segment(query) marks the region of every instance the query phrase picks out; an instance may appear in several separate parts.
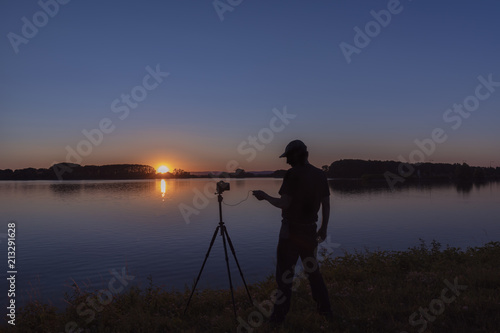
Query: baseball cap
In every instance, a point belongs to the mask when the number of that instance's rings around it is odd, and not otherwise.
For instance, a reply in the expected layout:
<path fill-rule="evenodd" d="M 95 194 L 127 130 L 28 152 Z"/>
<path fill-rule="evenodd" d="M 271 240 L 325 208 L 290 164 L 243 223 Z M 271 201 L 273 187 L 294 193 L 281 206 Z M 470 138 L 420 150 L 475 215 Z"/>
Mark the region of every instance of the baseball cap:
<path fill-rule="evenodd" d="M 307 146 L 300 140 L 293 140 L 286 146 L 285 151 L 280 157 L 279 155 L 280 158 L 288 156 L 290 153 L 299 152 L 307 152 Z"/>

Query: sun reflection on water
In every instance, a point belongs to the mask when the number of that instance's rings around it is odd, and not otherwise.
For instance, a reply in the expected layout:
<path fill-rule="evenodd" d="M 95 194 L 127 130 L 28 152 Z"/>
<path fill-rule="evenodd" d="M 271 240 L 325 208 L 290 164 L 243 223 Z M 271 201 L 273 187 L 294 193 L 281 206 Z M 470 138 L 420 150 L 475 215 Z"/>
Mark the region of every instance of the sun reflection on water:
<path fill-rule="evenodd" d="M 166 190 L 166 182 L 163 178 L 161 181 L 161 188 L 162 198 L 166 197 L 165 196 Z"/>

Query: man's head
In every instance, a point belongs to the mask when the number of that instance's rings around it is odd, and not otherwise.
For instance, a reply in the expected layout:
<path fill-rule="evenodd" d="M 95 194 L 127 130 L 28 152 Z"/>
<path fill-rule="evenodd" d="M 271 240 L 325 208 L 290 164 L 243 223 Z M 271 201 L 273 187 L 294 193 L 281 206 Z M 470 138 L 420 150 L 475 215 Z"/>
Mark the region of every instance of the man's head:
<path fill-rule="evenodd" d="M 286 157 L 287 159 L 287 163 L 291 165 L 292 167 L 296 165 L 302 165 L 307 163 L 308 159 L 308 155 L 307 146 L 300 140 L 293 140 L 286 146 L 285 151 L 279 158 Z"/>

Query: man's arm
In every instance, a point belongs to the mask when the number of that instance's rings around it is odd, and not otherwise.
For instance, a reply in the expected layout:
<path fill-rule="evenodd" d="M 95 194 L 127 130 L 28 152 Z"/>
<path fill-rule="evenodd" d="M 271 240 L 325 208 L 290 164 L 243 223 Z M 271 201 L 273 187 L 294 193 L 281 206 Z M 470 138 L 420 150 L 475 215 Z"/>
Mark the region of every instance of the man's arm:
<path fill-rule="evenodd" d="M 282 195 L 281 194 L 281 198 L 273 197 L 269 195 L 263 191 L 259 190 L 255 190 L 257 191 L 253 191 L 253 195 L 259 200 L 265 200 L 267 201 L 274 206 L 281 209 L 288 209 L 291 203 L 291 196 L 286 194 Z"/>
<path fill-rule="evenodd" d="M 325 240 L 327 236 L 327 229 L 329 221 L 330 213 L 330 196 L 326 196 L 322 199 L 321 203 L 322 209 L 322 221 L 321 226 L 318 230 L 318 235 L 321 239 L 321 241 Z"/>

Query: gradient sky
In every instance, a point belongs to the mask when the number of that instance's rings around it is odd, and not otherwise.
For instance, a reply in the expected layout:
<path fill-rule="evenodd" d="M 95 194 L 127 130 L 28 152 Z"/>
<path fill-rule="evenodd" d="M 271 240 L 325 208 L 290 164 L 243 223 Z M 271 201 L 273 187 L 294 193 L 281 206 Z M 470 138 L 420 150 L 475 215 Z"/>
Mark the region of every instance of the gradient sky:
<path fill-rule="evenodd" d="M 457 122 L 443 120 L 446 110 L 474 95 L 480 75 L 500 81 L 499 2 L 491 0 L 469 1 L 402 0 L 391 21 L 347 62 L 339 45 L 343 42 L 354 45 L 355 27 L 364 30 L 367 23 L 374 20 L 371 11 L 386 10 L 391 0 L 283 1 L 245 0 L 224 13 L 222 22 L 211 1 L 123 1 L 71 0 L 44 24 L 38 1 L 3 1 L 0 7 L 0 27 L 2 38 L 0 45 L 0 168 L 46 167 L 66 160 L 68 147 L 75 149 L 85 138 L 81 131 L 97 128 L 102 119 L 109 118 L 115 130 L 103 135 L 100 145 L 92 145 L 88 156 L 81 156 L 81 164 L 141 163 L 157 167 L 162 164 L 191 171 L 224 170 L 232 159 L 245 170 L 272 170 L 288 166 L 278 158 L 289 140 L 300 138 L 309 146 L 312 163 L 319 166 L 344 158 L 397 160 L 400 155 L 407 159 L 417 147 L 413 140 L 430 138 L 434 128 L 442 128 L 448 140 L 437 144 L 433 153 L 425 156 L 427 161 L 453 163 L 466 161 L 470 165 L 500 166 L 500 86 L 493 92 L 456 128 Z M 147 66 L 154 68 L 159 64 L 160 70 L 170 74 L 122 120 L 110 105 L 125 94 L 143 83 Z M 34 14 L 40 25 L 37 34 L 19 44 L 17 54 L 8 36 L 11 32 L 22 37 L 23 17 L 33 23 Z M 280 131 L 268 137 L 275 110 L 297 115 Z M 247 139 L 260 133 L 268 141 L 253 159 Z M 281 130 L 280 121 L 272 123 Z"/>

